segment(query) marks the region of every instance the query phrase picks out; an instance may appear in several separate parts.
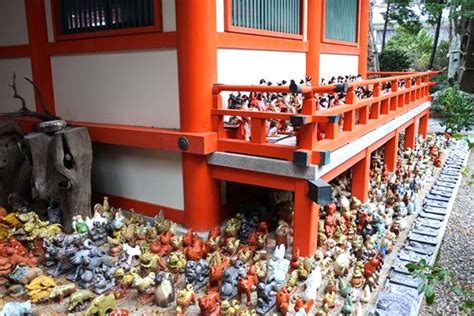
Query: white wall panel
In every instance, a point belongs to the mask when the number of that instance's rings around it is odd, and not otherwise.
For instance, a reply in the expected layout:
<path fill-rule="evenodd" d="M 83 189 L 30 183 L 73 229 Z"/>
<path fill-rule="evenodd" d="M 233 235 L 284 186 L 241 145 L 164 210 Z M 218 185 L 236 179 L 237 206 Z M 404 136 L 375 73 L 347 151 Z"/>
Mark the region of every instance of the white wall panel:
<path fill-rule="evenodd" d="M 51 4 L 51 0 L 45 0 L 45 8 L 47 27 L 48 37 L 48 41 L 50 42 L 54 42 L 54 32 L 52 16 Z"/>
<path fill-rule="evenodd" d="M 181 154 L 154 150 L 118 146 L 101 144 L 95 144 L 92 176 L 92 187 L 94 191 L 125 197 L 137 200 L 165 206 L 182 210 L 184 209 L 183 194 L 183 184 Z"/>
<path fill-rule="evenodd" d="M 24 80 L 24 76 L 32 79 L 32 73 L 30 59 L 28 58 L 19 58 L 17 59 L 0 59 L 0 112 L 11 112 L 20 109 L 21 105 L 20 101 L 12 98 L 13 94 L 13 91 L 10 86 L 12 83 L 13 73 L 16 72 L 16 80 L 17 92 L 24 97 L 28 107 L 31 110 L 35 110 L 35 103 L 33 86 Z"/>
<path fill-rule="evenodd" d="M 224 32 L 225 28 L 224 23 L 224 0 L 216 0 L 216 26 L 217 32 Z"/>
<path fill-rule="evenodd" d="M 176 31 L 176 17 L 175 4 L 175 0 L 162 0 L 162 7 L 163 27 L 163 31 L 166 32 L 172 32 Z"/>
<path fill-rule="evenodd" d="M 23 0 L 0 0 L 0 46 L 6 46 L 28 44 L 28 34 L 26 14 L 25 8 Z"/>
<path fill-rule="evenodd" d="M 327 54 L 320 54 L 320 78 L 329 79 L 333 76 L 358 75 L 358 55 L 349 55 Z"/>
<path fill-rule="evenodd" d="M 306 58 L 306 53 L 292 52 L 263 51 L 253 50 L 225 49 L 218 49 L 218 82 L 225 84 L 258 84 L 259 80 L 263 78 L 271 81 L 276 84 L 277 81 L 294 79 L 298 82 L 305 78 Z"/>
<path fill-rule="evenodd" d="M 109 123 L 170 128 L 179 128 L 179 107 L 177 61 L 176 50 L 162 50 L 127 53 L 118 53 L 52 57 L 52 64 L 53 80 L 57 114 L 66 119 L 102 123 Z"/>

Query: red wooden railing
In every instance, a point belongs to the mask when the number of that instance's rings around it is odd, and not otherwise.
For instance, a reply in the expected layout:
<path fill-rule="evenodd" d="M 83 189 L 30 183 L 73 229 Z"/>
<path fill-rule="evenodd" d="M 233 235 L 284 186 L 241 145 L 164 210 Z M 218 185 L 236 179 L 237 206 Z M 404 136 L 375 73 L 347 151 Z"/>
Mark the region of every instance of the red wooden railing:
<path fill-rule="evenodd" d="M 388 122 L 398 116 L 412 109 L 429 100 L 429 77 L 434 72 L 400 73 L 369 73 L 369 76 L 376 76 L 380 78 L 349 82 L 344 104 L 321 110 L 317 110 L 317 101 L 315 97 L 323 93 L 333 93 L 336 88 L 335 84 L 319 86 L 301 86 L 301 93 L 303 97 L 303 103 L 301 113 L 296 114 L 265 111 L 233 110 L 223 108 L 221 92 L 261 92 L 290 93 L 289 86 L 265 86 L 227 85 L 215 84 L 213 90 L 214 97 L 213 122 L 213 129 L 218 135 L 218 150 L 280 159 L 291 160 L 297 165 L 304 166 L 310 164 L 327 164 L 328 153 L 341 147 Z M 272 144 L 267 141 L 266 122 L 272 120 L 290 120 L 298 131 L 297 143 L 288 145 Z M 251 123 L 251 137 L 249 141 L 230 135 L 226 130 L 224 123 L 224 116 L 240 116 L 249 119 Z M 355 93 L 357 87 L 364 87 L 374 91 L 370 98 L 358 99 Z M 320 124 L 324 124 L 324 137 L 318 137 L 318 125 L 321 129 Z M 391 82 L 391 88 L 385 92 L 381 89 Z M 405 82 L 405 86 L 398 86 L 401 81 Z"/>

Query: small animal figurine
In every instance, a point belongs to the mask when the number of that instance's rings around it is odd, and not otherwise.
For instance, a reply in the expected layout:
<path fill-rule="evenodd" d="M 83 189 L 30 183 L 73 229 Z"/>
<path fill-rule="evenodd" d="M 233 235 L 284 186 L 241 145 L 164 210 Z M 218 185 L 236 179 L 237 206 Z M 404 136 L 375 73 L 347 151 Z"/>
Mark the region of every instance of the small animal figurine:
<path fill-rule="evenodd" d="M 326 206 L 326 216 L 324 222 L 325 231 L 326 235 L 328 238 L 332 238 L 334 235 L 336 223 L 336 209 L 337 207 L 335 203 L 331 203 Z"/>
<path fill-rule="evenodd" d="M 220 304 L 220 314 L 223 316 L 234 316 L 243 315 L 239 312 L 241 311 L 240 305 L 237 300 L 233 300 L 231 301 L 227 300 L 223 300 Z"/>
<path fill-rule="evenodd" d="M 311 273 L 308 277 L 305 283 L 305 288 L 303 297 L 305 301 L 313 300 L 314 302 L 316 299 L 317 292 L 322 282 L 322 277 L 321 270 L 319 266 L 317 266 Z"/>
<path fill-rule="evenodd" d="M 132 260 L 136 260 L 139 262 L 140 257 L 142 253 L 140 248 L 139 245 L 135 245 L 134 248 L 127 244 L 124 244 L 123 247 L 123 251 L 126 255 L 127 260 L 126 261 L 129 266 L 132 266 Z"/>
<path fill-rule="evenodd" d="M 344 315 L 352 315 L 353 311 L 353 307 L 352 296 L 350 292 L 346 297 L 346 299 L 344 304 L 341 310 L 341 313 Z"/>
<path fill-rule="evenodd" d="M 285 259 L 285 246 L 282 244 L 275 248 L 273 258 L 269 260 L 268 265 L 269 273 L 268 277 L 270 281 L 275 281 L 279 285 L 283 284 L 286 279 L 287 274 L 289 269 L 289 260 Z"/>
<path fill-rule="evenodd" d="M 116 306 L 115 299 L 113 294 L 107 294 L 109 295 L 102 294 L 94 299 L 91 303 L 89 307 L 85 312 L 84 315 L 87 316 L 95 316 L 93 315 L 101 316 L 105 316 L 107 312 L 112 310 L 117 307 Z"/>
<path fill-rule="evenodd" d="M 187 284 L 192 284 L 194 289 L 198 290 L 204 286 L 205 286 L 208 281 L 209 272 L 210 270 L 210 266 L 209 262 L 204 259 L 200 259 L 199 261 L 187 261 L 185 271 L 185 278 Z"/>
<path fill-rule="evenodd" d="M 85 309 L 87 302 L 92 300 L 96 296 L 89 290 L 82 290 L 82 289 L 73 293 L 69 301 L 68 311 L 71 312 L 77 312 L 82 310 Z"/>
<path fill-rule="evenodd" d="M 334 308 L 335 304 L 336 294 L 335 292 L 329 292 L 325 294 L 323 301 L 323 306 L 325 310 L 328 310 Z"/>
<path fill-rule="evenodd" d="M 314 303 L 314 300 L 311 299 L 307 300 L 303 300 L 303 298 L 299 297 L 296 300 L 294 307 L 294 310 L 297 314 L 298 316 L 298 313 L 302 313 L 304 315 L 308 315 Z M 303 312 L 302 310 L 304 310 L 304 314 Z"/>
<path fill-rule="evenodd" d="M 184 315 L 189 305 L 197 303 L 196 302 L 196 295 L 191 284 L 187 284 L 185 288 L 179 291 L 178 291 L 176 299 L 176 313 L 179 315 Z"/>
<path fill-rule="evenodd" d="M 339 277 L 338 282 L 339 282 L 338 285 L 339 291 L 342 297 L 346 298 L 348 295 L 352 293 L 352 288 L 350 284 L 343 279 L 344 278 Z"/>
<path fill-rule="evenodd" d="M 237 287 L 238 291 L 237 292 L 237 297 L 240 304 L 241 297 L 244 293 L 246 296 L 247 302 L 247 306 L 251 306 L 251 291 L 254 286 L 254 285 L 258 283 L 258 278 L 256 274 L 256 268 L 253 264 L 253 266 L 251 266 L 246 276 L 238 281 Z"/>
<path fill-rule="evenodd" d="M 300 262 L 300 252 L 299 248 L 295 248 L 293 254 L 292 258 L 290 262 L 290 270 L 292 271 L 299 268 Z"/>
<path fill-rule="evenodd" d="M 175 294 L 174 283 L 171 273 L 165 272 L 160 272 L 155 279 L 156 288 L 155 289 L 155 303 L 159 306 L 165 308 L 170 306 L 174 302 L 175 298 Z"/>
<path fill-rule="evenodd" d="M 58 302 L 62 302 L 63 298 L 69 296 L 76 291 L 76 285 L 73 283 L 68 283 L 68 284 L 56 286 L 51 292 L 49 298 L 50 300 L 54 300 Z"/>
<path fill-rule="evenodd" d="M 31 301 L 27 301 L 23 302 L 9 302 L 5 304 L 0 312 L 0 316 L 21 316 L 28 315 L 32 314 L 32 308 Z"/>
<path fill-rule="evenodd" d="M 220 303 L 221 299 L 219 294 L 217 291 L 211 290 L 206 294 L 198 299 L 198 304 L 200 308 L 201 314 L 199 315 L 206 316 L 219 316 L 220 314 Z"/>
<path fill-rule="evenodd" d="M 290 295 L 288 291 L 287 287 L 282 287 L 278 292 L 276 298 L 276 305 L 277 311 L 284 315 L 288 314 L 289 309 L 290 299 Z"/>
<path fill-rule="evenodd" d="M 343 253 L 338 256 L 334 262 L 334 272 L 336 277 L 346 275 L 348 272 L 350 264 L 350 258 L 348 254 L 347 253 Z"/>

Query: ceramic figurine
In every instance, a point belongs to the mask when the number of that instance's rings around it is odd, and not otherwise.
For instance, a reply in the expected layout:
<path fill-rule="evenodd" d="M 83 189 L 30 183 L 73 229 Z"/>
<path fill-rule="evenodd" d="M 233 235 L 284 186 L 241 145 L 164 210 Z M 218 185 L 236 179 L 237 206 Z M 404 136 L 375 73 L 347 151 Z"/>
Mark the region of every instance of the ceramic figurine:
<path fill-rule="evenodd" d="M 49 296 L 49 299 L 57 302 L 60 303 L 64 298 L 69 296 L 73 294 L 76 290 L 77 289 L 75 284 L 73 283 L 67 283 L 69 284 L 60 285 L 56 286 L 51 292 Z"/>
<path fill-rule="evenodd" d="M 237 254 L 237 258 L 238 260 L 244 262 L 242 263 L 247 263 L 252 260 L 253 254 L 253 253 L 250 249 L 250 247 L 246 245 L 245 245 L 241 247 L 240 248 Z"/>
<path fill-rule="evenodd" d="M 87 224 L 83 219 L 81 215 L 75 215 L 77 216 L 73 216 L 72 221 L 73 221 L 73 225 L 72 225 L 75 232 L 82 235 L 87 235 L 89 231 L 88 225 Z"/>
<path fill-rule="evenodd" d="M 285 259 L 285 245 L 280 245 L 275 248 L 273 257 L 268 263 L 268 281 L 275 281 L 279 285 L 283 284 L 286 279 L 287 274 L 289 269 L 289 260 Z"/>
<path fill-rule="evenodd" d="M 309 258 L 305 257 L 300 263 L 297 269 L 298 275 L 298 279 L 301 281 L 303 281 L 307 279 L 310 274 L 313 270 L 314 266 L 313 267 L 313 263 Z"/>
<path fill-rule="evenodd" d="M 340 293 L 342 297 L 346 298 L 348 295 L 352 293 L 352 288 L 349 283 L 344 280 L 343 278 L 339 277 L 338 280 L 338 285 L 339 293 Z"/>
<path fill-rule="evenodd" d="M 134 279 L 133 284 L 132 286 L 137 289 L 137 290 L 139 294 L 137 301 L 142 304 L 147 304 L 151 303 L 154 299 L 154 292 L 155 278 L 156 276 L 154 272 L 150 272 L 147 276 L 143 278 L 139 276 Z"/>
<path fill-rule="evenodd" d="M 276 305 L 277 311 L 284 315 L 288 314 L 290 302 L 290 295 L 288 291 L 287 287 L 282 287 L 278 292 L 276 298 Z"/>
<path fill-rule="evenodd" d="M 121 251 L 122 251 L 122 247 L 123 245 L 120 239 L 114 238 L 107 236 L 107 243 L 109 247 L 109 249 L 108 254 L 113 257 L 115 257 L 119 256 Z"/>
<path fill-rule="evenodd" d="M 95 298 L 95 296 L 91 291 L 87 290 L 78 290 L 72 294 L 70 299 L 69 302 L 68 311 L 71 312 L 77 312 L 81 311 L 85 309 L 87 303 Z"/>
<path fill-rule="evenodd" d="M 179 290 L 177 294 L 176 301 L 176 313 L 179 315 L 184 315 L 186 311 L 190 304 L 195 304 L 196 302 L 196 295 L 191 284 L 187 284 L 185 288 L 183 290 Z"/>
<path fill-rule="evenodd" d="M 336 292 L 337 288 L 335 276 L 333 272 L 332 272 L 327 275 L 328 280 L 324 289 L 324 292 L 327 293 Z"/>
<path fill-rule="evenodd" d="M 336 277 L 346 275 L 348 272 L 350 264 L 350 257 L 347 253 L 343 253 L 338 256 L 334 262 L 334 272 Z"/>
<path fill-rule="evenodd" d="M 236 238 L 231 237 L 226 239 L 225 244 L 223 247 L 224 252 L 228 254 L 229 256 L 233 256 L 237 251 L 239 247 L 240 243 L 240 240 Z"/>
<path fill-rule="evenodd" d="M 374 254 L 370 260 L 364 265 L 364 276 L 367 277 L 371 276 L 374 272 L 376 272 L 380 270 L 383 263 L 381 260 L 380 256 L 379 256 L 376 254 Z"/>
<path fill-rule="evenodd" d="M 126 262 L 129 266 L 138 266 L 140 261 L 140 257 L 142 253 L 140 248 L 137 244 L 133 247 L 127 244 L 123 244 L 123 253 L 125 254 Z"/>
<path fill-rule="evenodd" d="M 295 302 L 294 309 L 294 311 L 297 313 L 294 315 L 308 315 L 314 303 L 314 300 L 312 299 L 306 300 L 306 301 L 302 299 L 304 298 L 298 297 Z"/>
<path fill-rule="evenodd" d="M 140 269 L 143 275 L 147 275 L 151 272 L 160 272 L 158 271 L 163 270 L 167 271 L 168 269 L 165 262 L 164 261 L 161 256 L 157 254 L 153 254 L 149 252 L 143 252 L 140 256 Z"/>
<path fill-rule="evenodd" d="M 59 203 L 56 201 L 50 198 L 47 212 L 48 218 L 47 218 L 49 223 L 54 224 L 62 224 L 62 220 L 63 216 L 62 215 L 62 211 L 59 207 Z"/>
<path fill-rule="evenodd" d="M 313 300 L 313 302 L 316 298 L 317 292 L 320 286 L 321 286 L 322 278 L 321 270 L 319 266 L 315 267 L 305 282 L 305 288 L 304 292 L 303 297 L 306 301 Z"/>
<path fill-rule="evenodd" d="M 262 282 L 267 279 L 268 269 L 268 262 L 265 260 L 260 260 L 255 263 L 256 269 L 256 274 L 260 282 Z"/>
<path fill-rule="evenodd" d="M 352 315 L 353 311 L 353 309 L 352 296 L 350 292 L 346 297 L 345 303 L 344 304 L 341 310 L 341 313 L 344 315 Z"/>
<path fill-rule="evenodd" d="M 170 244 L 175 251 L 181 249 L 183 240 L 183 236 L 181 235 L 174 235 L 171 239 Z"/>
<path fill-rule="evenodd" d="M 206 254 L 208 250 L 207 249 L 206 245 L 202 239 L 195 237 L 197 238 L 193 238 L 192 243 L 193 244 L 188 245 L 184 250 L 187 260 L 190 260 L 197 261 L 203 258 Z M 184 245 L 184 241 L 183 239 L 183 243 Z"/>
<path fill-rule="evenodd" d="M 89 227 L 89 237 L 96 245 L 100 246 L 106 243 L 108 235 L 107 230 L 107 223 L 99 222 L 100 221 L 95 221 L 92 223 L 92 227 Z"/>
<path fill-rule="evenodd" d="M 224 268 L 228 267 L 230 265 L 230 261 L 228 257 L 223 256 L 218 253 L 217 253 L 209 258 L 210 266 L 209 281 L 208 286 L 209 290 L 211 288 L 218 287 L 220 284 L 222 276 L 222 272 Z"/>
<path fill-rule="evenodd" d="M 290 271 L 292 271 L 296 269 L 300 266 L 300 250 L 297 248 L 295 248 L 293 254 L 292 258 L 290 262 Z"/>
<path fill-rule="evenodd" d="M 53 278 L 46 276 L 38 276 L 29 283 L 26 287 L 28 291 L 28 296 L 31 302 L 35 303 L 42 302 L 48 299 L 54 287 L 56 287 L 56 284 Z"/>
<path fill-rule="evenodd" d="M 215 227 L 209 231 L 207 244 L 209 248 L 210 251 L 216 251 L 221 246 L 222 242 L 221 231 L 220 226 L 217 226 Z"/>
<path fill-rule="evenodd" d="M 334 234 L 335 230 L 336 222 L 336 204 L 332 203 L 327 205 L 326 206 L 326 216 L 324 221 L 325 233 L 328 238 L 332 238 Z"/>
<path fill-rule="evenodd" d="M 155 291 L 155 304 L 159 306 L 164 308 L 168 307 L 173 303 L 175 299 L 175 295 L 174 282 L 170 273 L 164 272 L 160 272 L 156 277 L 155 282 L 156 286 Z"/>
<path fill-rule="evenodd" d="M 187 261 L 185 255 L 181 253 L 177 252 L 171 252 L 167 259 L 167 265 L 170 270 L 174 273 L 180 273 L 184 272 L 186 265 Z"/>
<path fill-rule="evenodd" d="M 2 309 L 0 312 L 0 316 L 19 316 L 28 315 L 32 314 L 32 308 L 31 301 L 26 301 L 24 302 L 8 302 L 3 305 Z"/>
<path fill-rule="evenodd" d="M 224 299 L 231 299 L 237 295 L 237 287 L 239 278 L 243 278 L 245 275 L 245 268 L 242 262 L 237 261 L 235 265 L 227 267 L 222 270 L 221 284 L 220 291 L 220 296 Z"/>
<path fill-rule="evenodd" d="M 93 316 L 95 315 L 100 316 L 104 316 L 108 313 L 107 312 L 112 310 L 117 307 L 116 306 L 115 299 L 112 293 L 108 295 L 103 294 L 93 299 L 90 305 L 86 311 L 84 313 L 85 316 Z"/>
<path fill-rule="evenodd" d="M 194 289 L 198 290 L 205 286 L 208 281 L 209 274 L 210 270 L 210 266 L 209 262 L 204 259 L 200 259 L 199 261 L 187 261 L 185 271 L 185 279 L 187 284 L 192 284 Z"/>
<path fill-rule="evenodd" d="M 298 271 L 296 270 L 291 272 L 286 284 L 287 289 L 291 292 L 298 283 L 299 278 Z"/>
<path fill-rule="evenodd" d="M 229 220 L 226 225 L 224 229 L 225 236 L 228 237 L 237 237 L 238 232 L 240 229 L 243 217 L 242 214 L 237 214 L 237 215 Z"/>
<path fill-rule="evenodd" d="M 362 286 L 364 282 L 363 271 L 362 269 L 356 267 L 352 275 L 351 283 L 352 287 L 357 288 L 361 287 Z"/>
<path fill-rule="evenodd" d="M 219 316 L 220 314 L 220 303 L 221 299 L 218 292 L 214 291 L 215 290 L 210 290 L 207 294 L 203 296 L 198 299 L 198 303 L 201 312 L 200 315 L 205 316 Z"/>
<path fill-rule="evenodd" d="M 327 292 L 324 296 L 323 302 L 323 306 L 326 311 L 335 307 L 336 293 L 334 292 Z"/>
<path fill-rule="evenodd" d="M 233 300 L 231 301 L 227 300 L 223 300 L 220 304 L 220 315 L 225 316 L 234 316 L 243 315 L 239 312 L 241 311 L 240 305 L 237 300 Z"/>
<path fill-rule="evenodd" d="M 288 245 L 288 239 L 290 232 L 290 228 L 288 224 L 289 223 L 283 222 L 277 228 L 275 232 L 275 235 L 276 245 L 284 244 L 286 248 Z"/>
<path fill-rule="evenodd" d="M 246 296 L 247 302 L 247 306 L 251 306 L 251 294 L 252 288 L 259 282 L 258 278 L 256 274 L 256 268 L 255 266 L 251 266 L 246 276 L 242 278 L 238 281 L 237 288 L 237 298 L 240 303 L 241 297 L 241 296 L 245 294 Z"/>
<path fill-rule="evenodd" d="M 256 310 L 258 314 L 263 315 L 267 313 L 276 303 L 276 295 L 278 291 L 278 284 L 274 281 L 270 281 L 272 282 L 266 283 L 260 282 L 257 287 L 257 305 Z"/>
<path fill-rule="evenodd" d="M 154 221 L 154 225 L 158 234 L 165 233 L 163 232 L 171 231 L 173 234 L 175 229 L 174 227 L 175 225 L 171 220 L 165 219 L 164 212 L 163 210 L 160 210 L 159 214 L 155 217 Z"/>

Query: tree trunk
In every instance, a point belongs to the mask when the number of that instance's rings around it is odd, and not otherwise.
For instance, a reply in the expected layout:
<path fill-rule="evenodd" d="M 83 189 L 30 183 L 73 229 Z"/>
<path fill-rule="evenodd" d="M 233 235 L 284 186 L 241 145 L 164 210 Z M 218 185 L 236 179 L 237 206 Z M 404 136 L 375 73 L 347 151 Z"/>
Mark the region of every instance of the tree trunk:
<path fill-rule="evenodd" d="M 438 14 L 436 26 L 433 44 L 431 53 L 430 58 L 428 69 L 431 70 L 432 70 L 436 53 L 439 37 L 441 24 L 442 16 L 442 11 Z"/>
<path fill-rule="evenodd" d="M 23 133 L 20 126 L 16 121 L 4 120 L 0 120 L 0 206 L 8 208 L 7 198 L 12 193 L 16 193 L 25 198 L 29 199 L 31 195 L 30 183 L 31 171 L 31 165 L 27 158 L 27 156 L 23 141 Z"/>
<path fill-rule="evenodd" d="M 62 220 L 64 228 L 67 233 L 72 232 L 72 217 L 79 214 L 83 217 L 91 216 L 91 208 L 90 204 L 91 194 L 91 180 L 92 148 L 90 138 L 87 129 L 83 127 L 64 129 L 53 134 L 39 133 L 31 133 L 25 136 L 25 140 L 31 152 L 33 169 L 32 174 L 32 195 L 34 199 L 52 199 L 58 202 L 62 213 Z"/>
<path fill-rule="evenodd" d="M 378 57 L 378 52 L 374 35 L 373 22 L 372 24 L 373 9 L 373 5 L 371 2 L 370 6 L 369 17 L 369 33 L 368 44 L 369 48 L 368 57 L 368 69 L 371 71 L 380 71 Z"/>
<path fill-rule="evenodd" d="M 383 51 L 385 47 L 386 34 L 389 20 L 389 15 L 390 11 L 391 1 L 389 0 L 387 2 L 387 6 L 385 16 L 384 26 L 383 30 L 382 43 L 381 51 Z"/>

